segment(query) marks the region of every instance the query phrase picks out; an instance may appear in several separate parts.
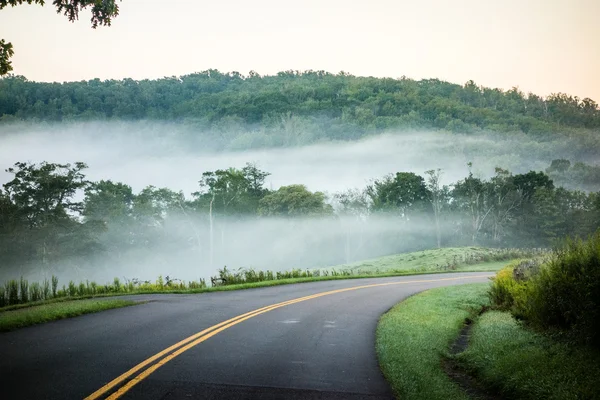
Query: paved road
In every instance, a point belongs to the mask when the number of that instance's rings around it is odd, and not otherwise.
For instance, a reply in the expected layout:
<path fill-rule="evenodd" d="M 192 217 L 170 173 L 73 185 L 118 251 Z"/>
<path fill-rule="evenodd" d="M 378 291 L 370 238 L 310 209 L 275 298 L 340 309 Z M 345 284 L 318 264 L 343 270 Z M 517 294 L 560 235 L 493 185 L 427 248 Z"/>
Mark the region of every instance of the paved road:
<path fill-rule="evenodd" d="M 196 295 L 156 295 L 131 297 L 149 302 L 138 306 L 106 311 L 0 334 L 0 396 L 4 399 L 82 399 L 136 365 L 177 342 L 221 322 L 259 308 L 318 293 L 366 285 L 397 282 L 401 283 L 340 292 L 280 307 L 247 319 L 217 333 L 169 361 L 125 393 L 120 399 L 297 399 L 391 399 L 392 394 L 379 369 L 374 347 L 376 325 L 381 314 L 406 297 L 429 288 L 475 282 L 485 282 L 489 273 L 455 273 L 375 279 L 327 281 L 230 292 L 219 292 Z M 99 398 L 105 398 L 131 379 L 127 379 Z"/>

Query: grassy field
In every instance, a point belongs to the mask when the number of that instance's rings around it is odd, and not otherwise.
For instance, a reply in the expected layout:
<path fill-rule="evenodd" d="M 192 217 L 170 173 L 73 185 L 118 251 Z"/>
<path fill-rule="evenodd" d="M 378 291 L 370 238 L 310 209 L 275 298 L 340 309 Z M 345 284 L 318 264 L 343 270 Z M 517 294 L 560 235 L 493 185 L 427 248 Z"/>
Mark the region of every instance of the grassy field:
<path fill-rule="evenodd" d="M 505 259 L 520 258 L 519 254 L 511 255 L 519 251 L 504 250 L 475 247 L 460 247 L 458 248 L 444 248 L 392 255 L 354 263 L 335 266 L 337 270 L 350 270 L 357 273 L 376 272 L 431 272 L 443 270 L 472 271 L 494 271 L 500 269 L 506 264 Z M 498 262 L 498 258 L 504 259 Z"/>
<path fill-rule="evenodd" d="M 600 399 L 600 353 L 583 347 L 573 347 L 556 341 L 523 328 L 508 312 L 491 311 L 482 315 L 476 322 L 472 330 L 469 347 L 458 358 L 459 362 L 486 384 L 497 389 L 510 398 L 529 399 L 554 399 L 558 400 L 579 399 Z"/>
<path fill-rule="evenodd" d="M 58 302 L 9 311 L 0 313 L 0 331 L 8 331 L 23 327 L 66 318 L 117 308 L 140 304 L 139 302 L 129 301 L 117 299 L 107 299 L 105 300 L 84 300 L 65 302 Z"/>
<path fill-rule="evenodd" d="M 443 357 L 452 341 L 457 337 L 466 318 L 475 315 L 483 306 L 489 303 L 487 292 L 490 284 L 470 284 L 429 290 L 409 298 L 397 305 L 382 317 L 377 328 L 376 349 L 380 365 L 397 398 L 409 400 L 420 399 L 442 399 L 449 400 L 468 399 L 467 395 L 447 376 L 441 366 Z"/>

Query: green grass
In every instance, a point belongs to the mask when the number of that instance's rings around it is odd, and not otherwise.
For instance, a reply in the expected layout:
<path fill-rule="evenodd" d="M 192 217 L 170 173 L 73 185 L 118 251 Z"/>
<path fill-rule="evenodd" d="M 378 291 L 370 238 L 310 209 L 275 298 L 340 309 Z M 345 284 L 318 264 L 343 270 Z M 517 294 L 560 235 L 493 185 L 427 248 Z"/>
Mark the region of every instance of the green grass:
<path fill-rule="evenodd" d="M 513 249 L 493 249 L 477 247 L 461 247 L 457 248 L 444 248 L 392 255 L 354 263 L 335 266 L 339 270 L 349 270 L 363 272 L 430 272 L 444 270 L 468 271 L 497 270 L 501 268 L 506 260 L 529 256 L 532 251 Z"/>
<path fill-rule="evenodd" d="M 484 383 L 499 390 L 509 397 L 523 399 L 600 399 L 600 353 L 584 347 L 575 347 L 554 340 L 526 329 L 512 317 L 509 312 L 492 311 L 484 314 L 477 320 L 473 328 L 469 346 L 465 352 L 458 356 L 458 360 Z"/>
<path fill-rule="evenodd" d="M 489 283 L 453 286 L 429 290 L 409 298 L 397 305 L 382 317 L 377 328 L 376 341 L 376 349 L 382 372 L 390 384 L 397 398 L 408 400 L 419 399 L 443 399 L 448 400 L 468 398 L 464 393 L 445 373 L 441 366 L 442 360 L 450 344 L 458 335 L 466 318 L 476 314 L 483 306 L 489 303 L 487 292 Z"/>
<path fill-rule="evenodd" d="M 105 300 L 84 300 L 65 302 L 57 302 L 49 304 L 44 304 L 17 310 L 7 311 L 0 313 L 0 331 L 8 331 L 28 326 L 56 320 L 78 316 L 84 314 L 97 312 L 110 309 L 124 307 L 141 303 L 138 302 L 117 299 Z"/>

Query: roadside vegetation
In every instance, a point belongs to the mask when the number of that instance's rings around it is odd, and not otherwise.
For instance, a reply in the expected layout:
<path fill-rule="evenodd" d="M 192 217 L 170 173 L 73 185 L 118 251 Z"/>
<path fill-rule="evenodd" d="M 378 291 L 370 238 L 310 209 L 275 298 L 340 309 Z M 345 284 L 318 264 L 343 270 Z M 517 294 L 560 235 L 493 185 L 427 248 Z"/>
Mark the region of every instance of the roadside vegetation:
<path fill-rule="evenodd" d="M 159 273 L 186 279 L 208 276 L 216 266 L 259 266 L 266 269 L 307 267 L 311 269 L 429 248 L 474 246 L 497 247 L 549 247 L 554 239 L 568 235 L 586 237 L 598 227 L 600 215 L 600 194 L 559 189 L 544 172 L 514 173 L 498 168 L 494 177 L 487 179 L 478 178 L 468 164 L 468 175 L 447 186 L 441 183 L 442 170 L 429 170 L 422 176 L 412 172 L 398 172 L 375 179 L 363 188 L 337 193 L 328 198 L 323 192 L 312 192 L 305 185 L 295 184 L 269 190 L 266 180 L 269 173 L 252 164 L 237 168 L 199 172 L 199 190 L 187 197 L 180 191 L 149 186 L 136 193 L 128 184 L 111 180 L 89 181 L 86 176 L 87 164 L 80 162 L 74 164 L 18 162 L 6 170 L 11 180 L 2 185 L 0 192 L 0 275 L 8 279 L 49 276 L 103 279 L 122 275 L 154 280 Z M 463 260 L 450 258 L 438 260 L 438 267 L 458 265 Z M 109 271 L 127 271 L 118 274 Z"/>
<path fill-rule="evenodd" d="M 42 282 L 30 282 L 25 279 L 11 280 L 0 286 L 0 312 L 43 304 L 96 297 L 130 294 L 169 293 L 197 293 L 215 291 L 244 289 L 323 280 L 364 278 L 459 271 L 489 271 L 498 270 L 506 264 L 506 260 L 528 257 L 544 252 L 540 249 L 492 249 L 472 247 L 464 248 L 446 248 L 409 253 L 385 257 L 351 265 L 342 265 L 330 268 L 280 271 L 245 269 L 241 268 L 232 270 L 225 267 L 219 270 L 217 275 L 211 277 L 210 285 L 203 279 L 188 281 L 160 276 L 153 282 L 136 279 L 123 279 L 115 278 L 111 283 L 99 284 L 93 281 L 77 282 L 71 281 L 59 287 L 59 279 L 55 276 Z"/>
<path fill-rule="evenodd" d="M 458 357 L 462 365 L 481 381 L 509 396 L 524 399 L 600 399 L 600 231 L 586 240 L 568 240 L 547 259 L 541 262 L 533 260 L 513 263 L 498 273 L 490 290 L 490 298 L 497 311 L 484 314 L 474 325 L 469 348 Z"/>
<path fill-rule="evenodd" d="M 467 393 L 482 391 L 492 397 L 498 394 L 507 398 L 530 399 L 600 399 L 600 231 L 586 240 L 568 240 L 552 253 L 526 260 L 514 261 L 497 273 L 491 285 L 464 285 L 430 290 L 402 302 L 381 318 L 377 333 L 377 349 L 382 370 L 400 399 L 467 398 Z M 455 355 L 453 345 L 466 318 L 474 322 L 464 329 L 469 337 Z M 477 304 L 475 308 L 463 306 Z"/>
<path fill-rule="evenodd" d="M 440 399 L 455 400 L 468 398 L 458 385 L 449 378 L 442 368 L 442 359 L 452 341 L 457 337 L 463 326 L 464 320 L 477 314 L 483 306 L 489 304 L 487 292 L 490 284 L 467 284 L 469 285 L 452 286 L 429 290 L 409 298 L 398 304 L 382 317 L 377 328 L 376 350 L 382 372 L 392 388 L 397 398 L 409 400 L 420 399 Z"/>
<path fill-rule="evenodd" d="M 8 331 L 28 326 L 61 319 L 117 308 L 140 304 L 139 302 L 117 299 L 105 299 L 101 300 L 83 300 L 75 302 L 59 302 L 39 305 L 22 309 L 6 311 L 0 313 L 0 331 Z"/>
<path fill-rule="evenodd" d="M 553 399 L 557 400 L 578 399 L 600 399 L 600 352 L 584 347 L 571 345 L 527 328 L 513 317 L 510 312 L 490 311 L 482 315 L 477 321 L 472 329 L 467 350 L 458 357 L 459 364 L 484 384 L 493 390 L 502 393 L 506 398 L 529 399 Z"/>

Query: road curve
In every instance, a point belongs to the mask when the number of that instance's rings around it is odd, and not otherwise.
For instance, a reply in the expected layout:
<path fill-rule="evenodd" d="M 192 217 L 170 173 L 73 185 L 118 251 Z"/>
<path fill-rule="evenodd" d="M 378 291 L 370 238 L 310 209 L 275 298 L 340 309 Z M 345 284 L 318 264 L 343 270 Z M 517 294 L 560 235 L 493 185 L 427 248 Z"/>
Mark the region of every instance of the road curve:
<path fill-rule="evenodd" d="M 434 287 L 487 281 L 490 273 L 453 273 L 401 277 L 327 281 L 227 292 L 218 292 L 195 295 L 164 295 L 130 296 L 137 300 L 148 300 L 145 304 L 72 318 L 0 334 L 0 370 L 2 399 L 81 399 L 89 396 L 133 367 L 173 345 L 219 323 L 267 306 L 311 296 L 304 300 L 269 308 L 203 335 L 195 346 L 192 340 L 174 356 L 172 349 L 96 398 L 148 399 L 389 399 L 393 396 L 379 369 L 374 349 L 375 331 L 379 317 L 396 303 L 413 294 Z M 135 377 L 148 369 L 154 370 L 142 379 Z M 128 386 L 132 388 L 118 395 L 117 390 Z"/>

